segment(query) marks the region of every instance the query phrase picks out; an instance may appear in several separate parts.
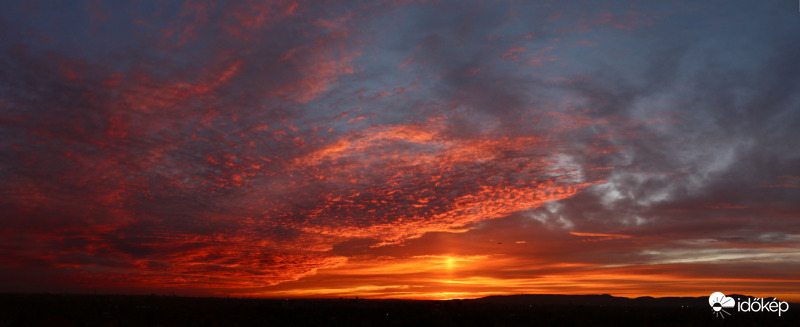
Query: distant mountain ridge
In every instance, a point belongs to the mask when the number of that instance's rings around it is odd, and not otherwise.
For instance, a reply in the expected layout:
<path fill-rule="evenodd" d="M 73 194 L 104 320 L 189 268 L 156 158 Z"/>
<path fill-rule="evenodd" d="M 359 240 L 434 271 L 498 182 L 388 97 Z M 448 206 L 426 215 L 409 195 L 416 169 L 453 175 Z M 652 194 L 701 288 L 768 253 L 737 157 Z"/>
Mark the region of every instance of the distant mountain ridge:
<path fill-rule="evenodd" d="M 290 326 L 516 326 L 723 326 L 800 326 L 800 316 L 792 309 L 780 316 L 773 313 L 733 313 L 726 317 L 717 317 L 709 306 L 708 297 L 625 298 L 608 295 L 565 295 L 543 294 L 496 296 L 466 300 L 422 300 L 333 298 L 280 299 L 161 296 L 154 295 L 24 294 L 0 293 L 0 326 L 202 326 L 207 325 L 230 326 L 262 326 L 267 325 Z M 746 301 L 747 296 L 731 294 L 738 301 Z"/>
<path fill-rule="evenodd" d="M 522 294 L 520 295 L 501 295 L 491 296 L 470 300 L 479 303 L 488 303 L 510 305 L 575 305 L 598 306 L 662 306 L 666 307 L 685 306 L 695 307 L 696 306 L 709 306 L 708 300 L 708 296 L 694 297 L 666 297 L 656 298 L 648 296 L 634 298 L 618 297 L 607 294 L 595 295 L 569 295 L 547 294 Z M 743 301 L 749 298 L 757 299 L 757 297 L 735 294 L 730 294 L 729 297 Z M 764 301 L 771 301 L 774 297 L 767 297 Z"/>

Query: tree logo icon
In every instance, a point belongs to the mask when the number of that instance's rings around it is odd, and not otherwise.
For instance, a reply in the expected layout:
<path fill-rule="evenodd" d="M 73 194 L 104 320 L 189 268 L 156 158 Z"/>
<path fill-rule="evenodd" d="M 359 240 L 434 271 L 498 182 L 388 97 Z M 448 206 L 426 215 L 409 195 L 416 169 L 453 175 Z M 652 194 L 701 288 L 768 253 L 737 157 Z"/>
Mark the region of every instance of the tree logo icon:
<path fill-rule="evenodd" d="M 723 309 L 725 308 L 733 308 L 735 305 L 735 300 L 730 297 L 726 297 L 723 293 L 719 292 L 713 292 L 709 297 L 709 303 L 712 308 L 712 313 L 716 316 L 724 318 L 725 314 L 729 315 L 731 314 Z"/>

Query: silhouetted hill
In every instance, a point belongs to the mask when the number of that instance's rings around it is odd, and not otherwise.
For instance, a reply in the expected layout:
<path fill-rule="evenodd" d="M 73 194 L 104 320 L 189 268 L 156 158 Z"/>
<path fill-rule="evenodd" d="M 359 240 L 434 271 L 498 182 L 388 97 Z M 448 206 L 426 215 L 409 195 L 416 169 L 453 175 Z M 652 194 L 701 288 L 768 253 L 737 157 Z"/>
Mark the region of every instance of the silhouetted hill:
<path fill-rule="evenodd" d="M 289 299 L 209 298 L 164 296 L 118 295 L 4 294 L 0 294 L 0 326 L 436 326 L 718 326 L 800 326 L 800 315 L 794 312 L 800 309 L 800 305 L 793 304 L 790 310 L 781 317 L 765 313 L 735 313 L 725 319 L 715 317 L 706 297 L 640 298 L 633 299 L 603 295 L 526 295 L 492 296 L 478 299 L 439 301 L 340 299 Z M 743 299 L 742 295 L 729 295 Z"/>
<path fill-rule="evenodd" d="M 665 297 L 661 298 L 645 297 L 634 298 L 618 297 L 612 296 L 608 294 L 596 295 L 563 295 L 541 294 L 526 294 L 523 295 L 490 296 L 474 300 L 475 301 L 481 303 L 512 304 L 525 305 L 581 305 L 604 306 L 701 306 L 708 307 L 708 297 Z"/>

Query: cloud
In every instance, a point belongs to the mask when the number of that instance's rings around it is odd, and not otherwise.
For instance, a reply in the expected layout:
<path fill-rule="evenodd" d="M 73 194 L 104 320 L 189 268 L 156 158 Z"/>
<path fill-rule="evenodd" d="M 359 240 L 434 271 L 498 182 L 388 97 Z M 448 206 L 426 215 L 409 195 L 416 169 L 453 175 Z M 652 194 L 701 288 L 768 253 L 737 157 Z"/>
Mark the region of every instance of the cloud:
<path fill-rule="evenodd" d="M 726 8 L 642 5 L 576 9 L 559 2 L 503 3 L 463 2 L 455 11 L 450 3 L 346 2 L 186 2 L 179 4 L 2 5 L 0 59 L 0 208 L 5 213 L 0 228 L 0 274 L 23 284 L 14 288 L 137 290 L 179 286 L 194 294 L 361 295 L 442 298 L 507 292 L 564 292 L 569 284 L 639 295 L 647 288 L 669 294 L 666 283 L 684 278 L 685 292 L 700 292 L 702 277 L 717 264 L 730 268 L 726 283 L 745 278 L 766 290 L 770 280 L 755 278 L 745 266 L 753 260 L 766 261 L 773 279 L 787 281 L 796 262 L 797 192 L 797 96 L 799 47 L 790 42 L 794 20 L 775 5 L 732 4 Z"/>

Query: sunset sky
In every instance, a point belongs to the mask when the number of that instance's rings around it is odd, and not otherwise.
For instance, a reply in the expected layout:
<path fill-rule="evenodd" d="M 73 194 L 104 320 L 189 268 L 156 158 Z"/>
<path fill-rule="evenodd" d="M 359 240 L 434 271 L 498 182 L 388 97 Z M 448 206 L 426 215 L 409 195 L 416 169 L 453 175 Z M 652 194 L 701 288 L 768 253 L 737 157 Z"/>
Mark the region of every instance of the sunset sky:
<path fill-rule="evenodd" d="M 0 292 L 39 292 L 155 294 L 210 296 L 448 299 L 519 293 L 608 294 L 619 296 L 707 296 L 715 291 L 800 301 L 800 14 L 796 1 L 223 1 L 4 1 L 0 3 Z"/>

